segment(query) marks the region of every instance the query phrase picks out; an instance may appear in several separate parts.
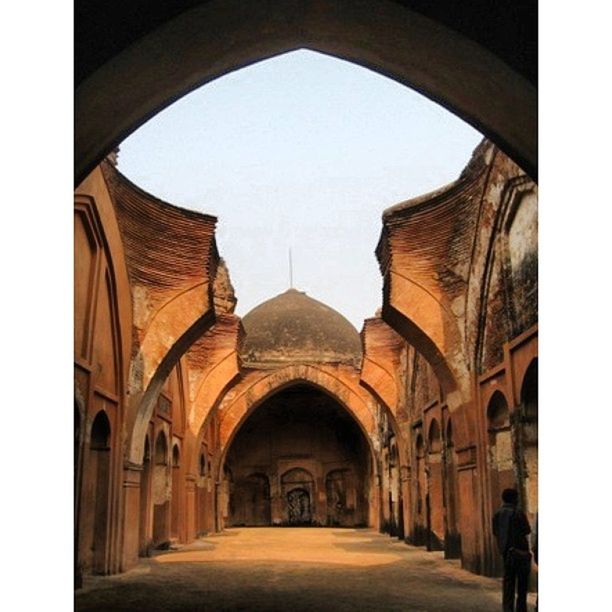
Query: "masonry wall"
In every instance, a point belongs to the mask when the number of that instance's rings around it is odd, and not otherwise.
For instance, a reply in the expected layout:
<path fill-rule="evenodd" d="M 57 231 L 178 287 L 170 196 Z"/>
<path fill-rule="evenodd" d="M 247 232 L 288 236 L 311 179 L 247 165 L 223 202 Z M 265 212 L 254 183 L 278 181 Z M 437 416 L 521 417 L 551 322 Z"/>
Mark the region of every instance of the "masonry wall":
<path fill-rule="evenodd" d="M 241 367 L 237 352 L 242 332 L 239 319 L 231 313 L 236 302 L 226 268 L 218 266 L 212 217 L 192 215 L 148 197 L 107 165 L 94 171 L 75 193 L 75 557 L 78 571 L 106 574 L 127 569 L 156 548 L 189 541 L 230 524 L 264 524 L 290 522 L 289 511 L 310 500 L 309 520 L 319 524 L 342 525 L 376 524 L 391 535 L 462 560 L 463 567 L 495 576 L 501 570 L 491 531 L 491 518 L 503 487 L 516 486 L 531 521 L 537 511 L 538 458 L 537 343 L 537 187 L 527 176 L 491 144 L 483 142 L 457 183 L 385 213 L 379 256 L 386 284 L 382 316 L 367 321 L 362 334 L 365 350 L 361 369 L 290 364 L 275 374 Z M 243 451 L 221 456 L 256 396 L 304 377 L 342 398 L 367 435 L 375 456 L 357 436 L 352 451 L 320 427 L 325 419 L 318 417 L 312 433 L 290 432 L 282 443 L 270 433 L 265 445 L 243 440 Z M 148 225 L 146 245 L 138 243 L 146 210 L 161 217 L 159 231 L 181 219 L 181 228 L 161 267 L 152 266 L 155 223 Z M 181 263 L 181 248 L 191 256 Z"/>
<path fill-rule="evenodd" d="M 520 491 L 523 505 L 533 518 L 537 502 L 537 187 L 530 178 L 490 143 L 483 141 L 459 179 L 449 186 L 386 211 L 378 254 L 386 284 L 382 317 L 407 343 L 407 360 L 402 372 L 395 374 L 398 385 L 404 387 L 405 415 L 401 411 L 398 426 L 407 442 L 411 499 L 406 517 L 408 540 L 432 549 L 444 548 L 448 557 L 460 554 L 465 568 L 488 574 L 499 574 L 499 558 L 491 533 L 491 518 L 503 488 L 515 485 Z"/>

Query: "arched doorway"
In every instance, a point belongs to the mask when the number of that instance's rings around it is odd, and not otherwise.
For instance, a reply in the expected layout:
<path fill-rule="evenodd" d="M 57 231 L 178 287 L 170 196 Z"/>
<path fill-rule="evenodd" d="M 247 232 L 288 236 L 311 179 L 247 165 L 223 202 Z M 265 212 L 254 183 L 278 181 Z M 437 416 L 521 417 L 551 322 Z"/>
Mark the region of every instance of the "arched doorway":
<path fill-rule="evenodd" d="M 103 574 L 108 572 L 109 537 L 111 446 L 111 426 L 105 411 L 99 411 L 92 424 L 85 478 L 86 479 L 85 492 L 86 498 L 90 501 L 89 508 L 93 511 L 88 515 L 89 521 L 89 526 L 82 525 L 90 544 L 85 547 L 87 557 L 83 560 L 86 567 L 90 567 L 92 573 Z"/>
<path fill-rule="evenodd" d="M 292 526 L 304 526 L 313 524 L 313 513 L 312 505 L 314 501 L 315 483 L 312 475 L 309 471 L 298 468 L 294 468 L 284 473 L 281 477 L 281 501 L 283 517 L 283 523 Z"/>
<path fill-rule="evenodd" d="M 263 524 L 282 525 L 312 524 L 317 525 L 336 524 L 355 526 L 368 524 L 371 517 L 369 497 L 373 470 L 370 446 L 358 424 L 345 407 L 327 393 L 311 384 L 295 382 L 266 397 L 244 420 L 230 442 L 222 469 L 232 471 L 233 479 L 228 504 L 229 525 Z"/>
<path fill-rule="evenodd" d="M 488 457 L 490 477 L 492 510 L 498 507 L 501 502 L 501 493 L 505 488 L 514 487 L 516 483 L 513 460 L 512 443 L 512 436 L 508 404 L 504 395 L 499 391 L 495 391 L 490 400 L 487 409 L 488 441 Z"/>

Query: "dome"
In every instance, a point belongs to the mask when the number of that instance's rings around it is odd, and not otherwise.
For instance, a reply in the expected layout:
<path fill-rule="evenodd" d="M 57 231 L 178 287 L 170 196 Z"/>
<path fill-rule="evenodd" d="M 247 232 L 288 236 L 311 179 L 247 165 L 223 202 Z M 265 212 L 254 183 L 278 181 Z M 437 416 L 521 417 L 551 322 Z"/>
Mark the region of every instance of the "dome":
<path fill-rule="evenodd" d="M 349 363 L 358 367 L 360 362 L 362 350 L 360 337 L 357 331 L 345 317 L 325 304 L 309 297 L 303 292 L 293 289 L 289 290 L 259 305 L 245 315 L 242 321 L 246 334 L 241 354 L 244 365 L 271 366 L 297 362 L 302 363 Z"/>

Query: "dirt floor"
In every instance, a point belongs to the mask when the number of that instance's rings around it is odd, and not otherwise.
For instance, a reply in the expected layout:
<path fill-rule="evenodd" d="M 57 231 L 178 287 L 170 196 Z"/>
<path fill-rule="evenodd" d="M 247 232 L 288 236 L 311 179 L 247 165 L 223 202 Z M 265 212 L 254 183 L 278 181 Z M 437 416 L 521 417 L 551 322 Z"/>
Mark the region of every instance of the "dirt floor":
<path fill-rule="evenodd" d="M 76 609 L 80 611 L 238 611 L 378 611 L 395 611 L 498 612 L 501 608 L 501 581 L 476 575 L 460 569 L 458 561 L 445 561 L 441 553 L 430 553 L 367 529 L 299 528 L 237 528 L 200 539 L 193 544 L 146 559 L 130 572 L 110 577 L 86 577 L 83 588 L 76 593 Z M 536 597 L 530 593 L 531 610 Z"/>

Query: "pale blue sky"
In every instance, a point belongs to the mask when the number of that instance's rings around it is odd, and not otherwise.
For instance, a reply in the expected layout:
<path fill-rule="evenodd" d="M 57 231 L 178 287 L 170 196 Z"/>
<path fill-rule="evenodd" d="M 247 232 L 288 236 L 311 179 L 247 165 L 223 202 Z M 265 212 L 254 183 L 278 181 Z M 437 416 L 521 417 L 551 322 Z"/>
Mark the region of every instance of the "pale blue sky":
<path fill-rule="evenodd" d="M 386 207 L 437 188 L 457 178 L 482 136 L 457 117 L 401 84 L 353 64 L 311 51 L 295 51 L 227 75 L 200 88 L 157 115 L 121 144 L 118 169 L 143 189 L 170 203 L 219 216 L 217 239 L 221 255 L 226 259 L 238 299 L 237 314 L 243 315 L 259 303 L 289 288 L 288 249 L 292 248 L 294 287 L 342 312 L 357 328 L 380 307 L 382 283 L 374 253 L 381 229 L 381 214 Z"/>

